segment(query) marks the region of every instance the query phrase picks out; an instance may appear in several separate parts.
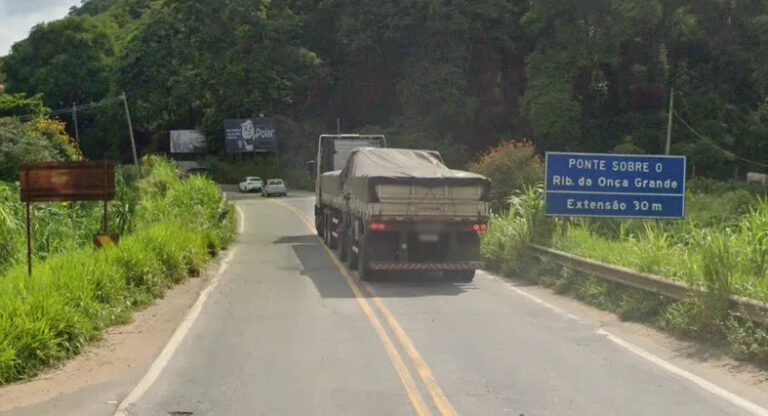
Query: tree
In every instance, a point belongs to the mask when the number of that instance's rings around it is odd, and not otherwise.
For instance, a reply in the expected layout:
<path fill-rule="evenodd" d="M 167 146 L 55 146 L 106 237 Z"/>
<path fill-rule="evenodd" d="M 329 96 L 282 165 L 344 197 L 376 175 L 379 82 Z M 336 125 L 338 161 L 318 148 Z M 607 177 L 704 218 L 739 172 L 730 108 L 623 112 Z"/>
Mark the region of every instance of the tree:
<path fill-rule="evenodd" d="M 146 23 L 129 41 L 121 61 L 119 73 L 120 83 L 135 96 L 138 127 L 147 130 L 201 126 L 207 136 L 218 139 L 221 135 L 223 119 L 278 113 L 303 102 L 314 70 L 319 62 L 317 57 L 299 44 L 299 18 L 280 1 L 210 0 L 203 1 L 177 0 L 166 2 L 167 7 L 153 10 L 147 17 Z M 212 143 L 221 147 L 221 139 Z"/>
<path fill-rule="evenodd" d="M 4 58 L 2 68 L 5 74 L 8 92 L 23 92 L 31 96 L 41 93 L 47 106 L 53 108 L 67 107 L 74 103 L 101 100 L 109 92 L 112 78 L 113 63 L 116 51 L 115 42 L 116 27 L 110 20 L 89 16 L 72 16 L 53 22 L 35 26 L 28 38 L 15 44 L 12 48 L 11 54 Z"/>
<path fill-rule="evenodd" d="M 27 115 L 42 115 L 48 110 L 43 103 L 41 94 L 30 97 L 24 93 L 12 94 L 6 94 L 0 93 L 0 117 Z"/>
<path fill-rule="evenodd" d="M 75 143 L 64 133 L 64 124 L 48 119 L 39 118 L 27 123 L 23 123 L 13 118 L 0 119 L 0 181 L 17 181 L 19 168 L 22 163 L 29 162 L 60 160 L 76 160 L 81 157 Z"/>
<path fill-rule="evenodd" d="M 28 40 L 20 42 L 2 65 L 11 92 L 43 93 L 44 104 L 54 109 L 81 100 L 92 100 L 126 91 L 130 94 L 139 148 L 167 139 L 167 129 L 200 127 L 210 138 L 211 150 L 220 151 L 223 118 L 281 115 L 309 134 L 335 129 L 339 118 L 345 131 L 386 131 L 395 145 L 437 148 L 456 166 L 498 144 L 502 138 L 531 137 L 538 151 L 554 150 L 613 151 L 617 149 L 653 154 L 664 151 L 669 91 L 675 87 L 677 113 L 698 133 L 694 134 L 675 117 L 672 148 L 697 160 L 697 174 L 730 177 L 734 167 L 753 169 L 736 155 L 767 161 L 766 108 L 768 97 L 768 54 L 758 53 L 768 48 L 768 4 L 761 0 L 485 0 L 360 0 L 355 2 L 283 0 L 85 0 L 66 19 L 36 28 Z M 79 118 L 85 153 L 120 158 L 127 150 L 118 108 L 104 107 Z"/>

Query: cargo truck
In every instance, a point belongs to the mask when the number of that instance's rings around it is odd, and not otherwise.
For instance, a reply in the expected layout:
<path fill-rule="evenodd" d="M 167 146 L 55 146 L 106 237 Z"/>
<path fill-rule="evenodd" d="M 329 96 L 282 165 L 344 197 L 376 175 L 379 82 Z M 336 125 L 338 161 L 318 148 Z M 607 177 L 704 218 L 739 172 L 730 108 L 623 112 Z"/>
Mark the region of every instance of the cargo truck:
<path fill-rule="evenodd" d="M 384 135 L 335 134 L 324 134 L 319 137 L 318 144 L 318 148 L 316 160 L 307 162 L 307 167 L 316 181 L 315 220 L 315 224 L 319 234 L 322 238 L 323 225 L 321 221 L 324 217 L 324 208 L 320 202 L 321 186 L 320 179 L 323 173 L 344 169 L 351 153 L 354 149 L 362 147 L 386 147 L 387 143 Z"/>
<path fill-rule="evenodd" d="M 489 210 L 488 201 L 490 182 L 486 177 L 472 173 L 449 169 L 437 151 L 358 146 L 351 151 L 342 169 L 324 172 L 317 177 L 316 198 L 316 221 L 318 233 L 330 248 L 339 250 L 340 260 L 348 262 L 350 269 L 357 269 L 361 280 L 375 280 L 392 271 L 441 271 L 454 281 L 469 282 L 473 280 L 475 270 L 484 266 L 479 251 L 479 233 L 486 230 Z M 318 166 L 324 158 L 321 143 L 318 159 Z"/>

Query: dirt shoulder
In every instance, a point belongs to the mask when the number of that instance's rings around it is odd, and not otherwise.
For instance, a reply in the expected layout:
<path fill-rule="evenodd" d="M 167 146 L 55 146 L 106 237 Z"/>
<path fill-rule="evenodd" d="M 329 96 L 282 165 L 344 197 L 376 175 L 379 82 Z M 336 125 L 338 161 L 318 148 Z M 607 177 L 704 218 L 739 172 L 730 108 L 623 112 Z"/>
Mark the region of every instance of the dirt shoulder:
<path fill-rule="evenodd" d="M 135 378 L 141 376 L 165 345 L 190 308 L 217 271 L 219 259 L 210 262 L 200 277 L 190 278 L 169 290 L 164 297 L 145 309 L 134 313 L 133 320 L 130 324 L 110 328 L 105 333 L 103 339 L 89 346 L 84 353 L 64 363 L 57 368 L 48 370 L 32 380 L 11 384 L 0 388 L 0 412 L 16 410 L 66 396 L 100 383 L 109 384 L 118 380 L 125 385 L 123 389 L 130 390 Z M 88 398 L 106 405 L 116 405 L 115 401 L 120 398 L 101 397 L 90 390 Z M 60 410 L 68 406 L 59 403 L 54 406 Z M 48 412 L 36 411 L 29 414 L 43 414 Z M 111 389 L 116 388 L 112 383 Z"/>

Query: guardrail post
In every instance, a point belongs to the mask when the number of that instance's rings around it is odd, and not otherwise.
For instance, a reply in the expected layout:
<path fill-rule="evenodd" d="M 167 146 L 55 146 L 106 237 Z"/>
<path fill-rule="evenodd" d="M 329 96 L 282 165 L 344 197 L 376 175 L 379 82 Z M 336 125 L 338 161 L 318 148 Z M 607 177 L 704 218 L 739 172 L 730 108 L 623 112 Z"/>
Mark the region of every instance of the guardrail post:
<path fill-rule="evenodd" d="M 567 237 L 568 228 L 569 224 L 569 217 L 565 216 L 563 217 L 562 218 L 562 230 L 561 228 L 562 237 L 565 238 Z"/>

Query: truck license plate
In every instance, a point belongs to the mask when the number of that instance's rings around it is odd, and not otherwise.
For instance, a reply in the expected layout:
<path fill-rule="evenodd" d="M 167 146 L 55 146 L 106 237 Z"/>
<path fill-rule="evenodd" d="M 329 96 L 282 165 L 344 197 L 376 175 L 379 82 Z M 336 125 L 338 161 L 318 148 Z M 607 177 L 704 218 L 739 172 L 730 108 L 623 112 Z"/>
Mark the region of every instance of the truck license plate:
<path fill-rule="evenodd" d="M 435 242 L 439 241 L 439 234 L 435 233 L 419 233 L 418 236 L 418 240 L 422 242 Z"/>

